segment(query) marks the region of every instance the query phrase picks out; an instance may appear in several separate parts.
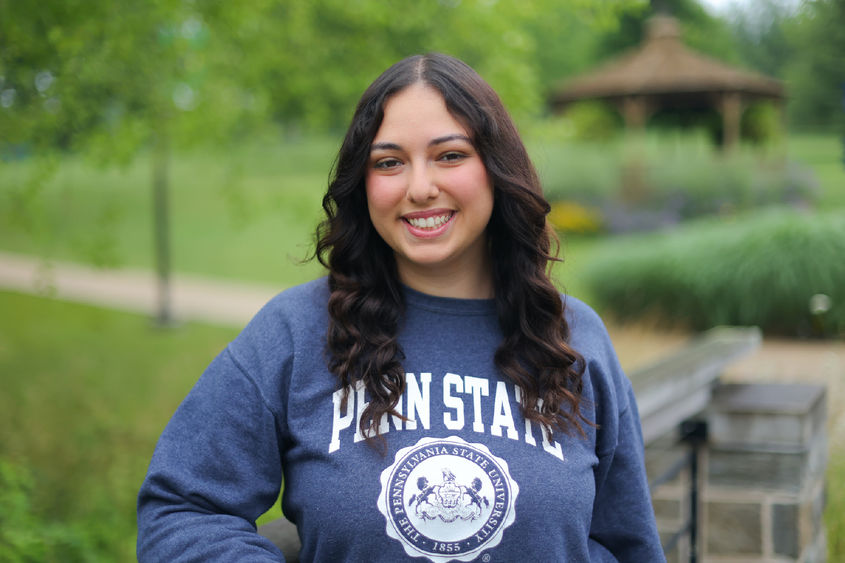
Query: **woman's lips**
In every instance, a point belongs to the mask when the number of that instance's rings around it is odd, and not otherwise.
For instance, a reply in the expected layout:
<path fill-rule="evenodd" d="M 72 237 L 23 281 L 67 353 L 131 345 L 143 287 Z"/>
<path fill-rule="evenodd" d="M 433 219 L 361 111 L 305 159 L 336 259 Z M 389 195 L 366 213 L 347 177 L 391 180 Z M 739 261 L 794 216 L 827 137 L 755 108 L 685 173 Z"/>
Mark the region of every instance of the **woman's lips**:
<path fill-rule="evenodd" d="M 447 230 L 455 215 L 455 211 L 447 210 L 443 211 L 437 210 L 438 211 L 412 213 L 403 216 L 402 218 L 409 232 L 416 237 L 425 238 L 430 238 L 438 236 Z"/>

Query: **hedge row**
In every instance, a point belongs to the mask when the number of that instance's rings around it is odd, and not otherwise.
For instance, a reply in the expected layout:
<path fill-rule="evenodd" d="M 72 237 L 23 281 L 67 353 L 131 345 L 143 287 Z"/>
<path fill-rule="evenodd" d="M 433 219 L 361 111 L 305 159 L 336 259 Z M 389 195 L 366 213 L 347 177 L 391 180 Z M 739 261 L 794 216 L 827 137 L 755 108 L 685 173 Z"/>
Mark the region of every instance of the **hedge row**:
<path fill-rule="evenodd" d="M 767 333 L 806 336 L 845 336 L 845 210 L 823 213 L 812 213 L 780 209 L 727 219 L 711 219 L 689 223 L 683 227 L 652 234 L 615 238 L 585 265 L 584 278 L 596 300 L 597 306 L 623 321 L 649 317 L 671 324 L 703 329 L 718 325 L 758 325 Z"/>

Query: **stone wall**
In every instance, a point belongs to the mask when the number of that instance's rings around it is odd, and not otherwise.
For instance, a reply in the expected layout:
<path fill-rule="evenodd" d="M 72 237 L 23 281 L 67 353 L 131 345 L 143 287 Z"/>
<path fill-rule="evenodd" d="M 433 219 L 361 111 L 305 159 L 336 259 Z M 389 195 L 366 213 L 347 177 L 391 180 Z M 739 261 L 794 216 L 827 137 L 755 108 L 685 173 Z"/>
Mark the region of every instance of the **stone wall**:
<path fill-rule="evenodd" d="M 824 473 L 827 459 L 825 387 L 815 385 L 790 384 L 732 384 L 716 386 L 710 406 L 700 417 L 707 422 L 707 440 L 698 450 L 699 509 L 698 520 L 698 561 L 714 563 L 802 562 L 813 563 L 825 561 L 826 547 L 822 515 L 824 507 Z M 677 476 L 652 490 L 655 512 L 664 541 L 689 518 L 690 470 L 686 467 Z M 654 480 L 689 450 L 670 435 L 647 445 L 647 466 L 650 480 Z M 689 542 L 685 537 L 666 557 L 671 561 L 689 561 Z"/>

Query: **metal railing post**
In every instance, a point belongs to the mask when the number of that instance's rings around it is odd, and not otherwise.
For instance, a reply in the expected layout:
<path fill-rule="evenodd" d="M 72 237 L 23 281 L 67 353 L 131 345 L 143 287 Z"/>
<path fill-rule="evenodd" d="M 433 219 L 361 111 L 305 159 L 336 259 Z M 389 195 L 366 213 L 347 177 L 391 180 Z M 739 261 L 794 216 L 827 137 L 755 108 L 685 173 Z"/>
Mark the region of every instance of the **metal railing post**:
<path fill-rule="evenodd" d="M 699 456 L 702 445 L 707 441 L 707 423 L 702 420 L 691 419 L 683 422 L 681 426 L 681 440 L 688 444 L 690 448 L 690 519 L 689 523 L 690 563 L 697 563 L 698 555 L 698 525 L 699 503 Z"/>

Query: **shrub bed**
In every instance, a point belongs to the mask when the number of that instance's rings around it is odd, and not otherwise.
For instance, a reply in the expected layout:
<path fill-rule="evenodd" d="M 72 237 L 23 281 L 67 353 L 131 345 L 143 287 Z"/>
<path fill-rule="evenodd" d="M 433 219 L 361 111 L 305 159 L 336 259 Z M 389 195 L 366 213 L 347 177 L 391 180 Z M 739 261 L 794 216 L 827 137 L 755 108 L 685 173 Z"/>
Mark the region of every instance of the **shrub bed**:
<path fill-rule="evenodd" d="M 767 333 L 806 336 L 845 336 L 845 212 L 810 213 L 779 209 L 725 219 L 701 220 L 683 227 L 657 233 L 613 239 L 585 265 L 584 278 L 598 306 L 623 321 L 652 317 L 667 324 L 685 325 L 695 329 L 703 329 L 718 325 L 758 325 Z"/>
<path fill-rule="evenodd" d="M 580 143 L 558 144 L 547 143 L 542 150 L 534 149 L 535 158 L 542 177 L 547 198 L 575 203 L 601 211 L 603 227 L 614 233 L 645 231 L 676 224 L 689 219 L 712 215 L 728 215 L 784 203 L 810 205 L 818 198 L 818 186 L 812 173 L 800 165 L 785 158 L 781 150 L 771 147 L 767 150 L 744 146 L 725 154 L 701 135 L 649 133 L 642 136 L 625 137 L 601 144 Z"/>

